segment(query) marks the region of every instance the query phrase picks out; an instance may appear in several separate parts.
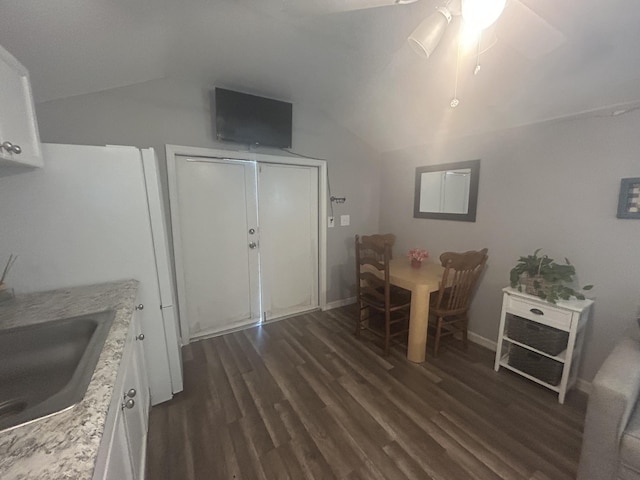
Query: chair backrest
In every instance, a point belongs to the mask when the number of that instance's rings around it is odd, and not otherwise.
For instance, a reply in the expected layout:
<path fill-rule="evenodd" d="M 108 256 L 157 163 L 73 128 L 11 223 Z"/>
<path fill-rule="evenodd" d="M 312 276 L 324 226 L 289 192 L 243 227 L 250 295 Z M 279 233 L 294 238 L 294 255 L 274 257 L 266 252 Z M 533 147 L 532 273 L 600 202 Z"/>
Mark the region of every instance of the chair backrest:
<path fill-rule="evenodd" d="M 367 244 L 372 243 L 377 243 L 382 249 L 387 242 L 390 246 L 390 259 L 393 258 L 392 253 L 392 249 L 396 239 L 396 235 L 389 233 L 387 234 L 376 234 L 364 236 L 361 237 L 363 243 L 366 242 Z"/>
<path fill-rule="evenodd" d="M 462 253 L 450 252 L 444 252 L 440 257 L 441 264 L 445 268 L 435 304 L 433 308 L 439 311 L 446 311 L 451 315 L 465 312 L 469 307 L 474 289 L 488 258 L 488 250 L 485 248 L 479 251 L 470 251 Z"/>
<path fill-rule="evenodd" d="M 391 258 L 391 243 L 380 235 L 363 236 L 355 235 L 355 242 L 356 270 L 357 275 L 356 282 L 358 299 L 363 298 L 373 299 L 388 306 L 390 299 L 389 264 Z M 376 275 L 372 270 L 380 272 Z"/>

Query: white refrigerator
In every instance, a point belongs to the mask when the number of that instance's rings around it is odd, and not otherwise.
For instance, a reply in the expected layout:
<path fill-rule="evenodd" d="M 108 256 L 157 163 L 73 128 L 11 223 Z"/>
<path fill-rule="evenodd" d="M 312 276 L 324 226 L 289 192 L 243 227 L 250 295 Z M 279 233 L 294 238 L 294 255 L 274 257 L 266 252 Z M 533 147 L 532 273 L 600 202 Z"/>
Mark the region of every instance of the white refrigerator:
<path fill-rule="evenodd" d="M 140 313 L 145 336 L 145 352 L 148 368 L 152 405 L 171 399 L 173 394 L 182 390 L 182 366 L 180 352 L 180 339 L 174 301 L 167 233 L 156 158 L 154 150 L 115 146 L 100 147 L 75 145 L 43 144 L 44 167 L 0 178 L 0 259 L 12 253 L 19 257 L 11 272 L 10 283 L 17 293 L 22 293 L 121 280 L 131 278 L 140 281 L 139 300 L 145 307 Z"/>

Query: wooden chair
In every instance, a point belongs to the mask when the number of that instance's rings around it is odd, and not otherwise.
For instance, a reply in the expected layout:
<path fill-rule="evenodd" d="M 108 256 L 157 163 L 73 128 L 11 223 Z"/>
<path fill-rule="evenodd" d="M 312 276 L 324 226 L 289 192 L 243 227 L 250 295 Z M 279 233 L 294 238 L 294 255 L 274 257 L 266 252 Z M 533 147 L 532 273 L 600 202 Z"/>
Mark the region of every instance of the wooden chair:
<path fill-rule="evenodd" d="M 389 263 L 391 259 L 391 242 L 391 238 L 378 235 L 360 237 L 356 235 L 355 240 L 356 274 L 357 297 L 359 306 L 355 335 L 359 337 L 362 329 L 366 329 L 384 339 L 384 352 L 385 356 L 389 355 L 391 338 L 407 333 L 411 299 L 409 291 L 401 289 L 392 289 L 389 278 Z M 384 331 L 380 332 L 371 325 L 369 315 L 372 310 L 382 313 L 384 317 Z"/>
<path fill-rule="evenodd" d="M 362 241 L 367 243 L 371 242 L 376 243 L 383 249 L 385 243 L 389 243 L 391 249 L 389 254 L 389 258 L 392 259 L 393 257 L 393 246 L 397 237 L 394 234 L 388 233 L 386 234 L 374 234 L 366 236 L 361 237 Z M 406 295 L 407 290 L 401 288 L 395 285 L 391 285 L 391 292 L 392 298 L 396 294 L 400 293 Z M 377 256 L 378 260 L 382 262 L 383 258 L 381 254 Z"/>
<path fill-rule="evenodd" d="M 393 259 L 392 252 L 393 246 L 397 237 L 393 234 L 389 233 L 387 234 L 375 234 L 361 237 L 362 241 L 368 243 L 373 243 L 378 244 L 380 248 L 384 248 L 384 244 L 387 243 L 391 246 L 390 255 L 389 259 Z"/>
<path fill-rule="evenodd" d="M 485 248 L 479 251 L 470 251 L 462 253 L 448 252 L 443 253 L 440 257 L 441 265 L 445 267 L 438 291 L 433 293 L 431 300 L 429 326 L 435 328 L 435 336 L 434 357 L 438 354 L 441 338 L 461 332 L 464 349 L 467 350 L 468 312 L 475 287 L 488 258 L 487 249 Z"/>

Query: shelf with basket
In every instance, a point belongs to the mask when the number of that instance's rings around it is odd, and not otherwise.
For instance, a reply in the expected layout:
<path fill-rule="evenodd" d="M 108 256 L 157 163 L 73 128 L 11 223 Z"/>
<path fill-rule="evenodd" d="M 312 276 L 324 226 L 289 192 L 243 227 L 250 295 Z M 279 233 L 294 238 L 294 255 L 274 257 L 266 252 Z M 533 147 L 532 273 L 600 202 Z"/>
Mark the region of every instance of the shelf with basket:
<path fill-rule="evenodd" d="M 535 296 L 508 287 L 503 290 L 503 303 L 494 370 L 503 367 L 550 389 L 559 394 L 559 402 L 563 404 L 567 391 L 575 384 L 582 348 L 584 327 L 588 319 L 588 314 L 593 302 L 592 300 L 569 300 L 551 304 Z"/>

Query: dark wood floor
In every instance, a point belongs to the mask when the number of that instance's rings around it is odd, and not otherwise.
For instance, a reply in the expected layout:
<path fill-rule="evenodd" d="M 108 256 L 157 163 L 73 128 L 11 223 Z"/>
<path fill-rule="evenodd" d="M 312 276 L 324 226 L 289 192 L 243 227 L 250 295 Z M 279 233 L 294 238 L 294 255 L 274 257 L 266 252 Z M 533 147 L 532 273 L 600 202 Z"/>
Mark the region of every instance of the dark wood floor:
<path fill-rule="evenodd" d="M 581 392 L 569 392 L 565 405 L 558 405 L 556 394 L 507 371 L 493 372 L 493 353 L 472 343 L 466 353 L 452 344 L 420 366 L 408 363 L 399 345 L 386 360 L 373 343 L 353 338 L 352 306 L 325 312 L 313 313 L 194 343 L 184 349 L 185 390 L 171 401 L 152 408 L 149 433 L 147 478 L 151 480 L 228 479 L 381 479 L 513 479 L 558 480 L 575 478 L 586 400 Z"/>

